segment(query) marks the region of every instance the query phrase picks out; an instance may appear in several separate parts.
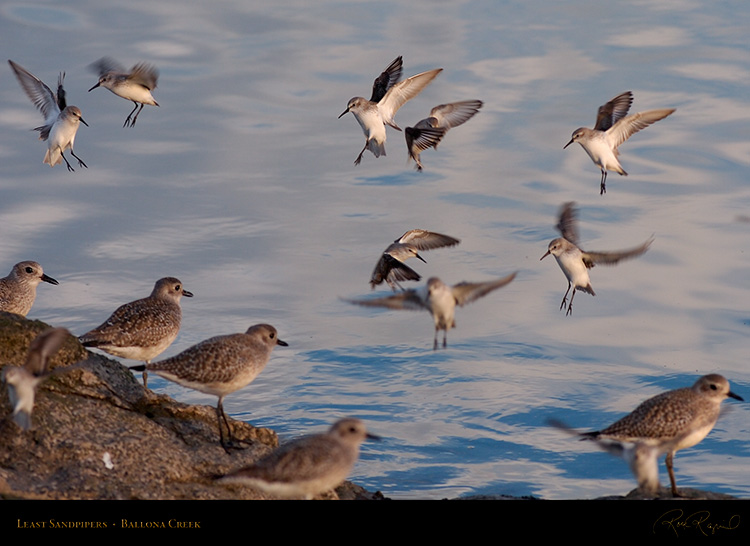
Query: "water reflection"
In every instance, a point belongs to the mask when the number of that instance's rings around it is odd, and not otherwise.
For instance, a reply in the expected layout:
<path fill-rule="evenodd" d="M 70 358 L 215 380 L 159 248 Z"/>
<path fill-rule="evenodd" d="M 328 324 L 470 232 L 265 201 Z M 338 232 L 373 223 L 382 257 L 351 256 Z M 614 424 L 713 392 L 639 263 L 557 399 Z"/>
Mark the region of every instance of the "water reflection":
<path fill-rule="evenodd" d="M 30 316 L 82 333 L 101 322 L 115 306 L 147 294 L 157 278 L 173 275 L 196 295 L 183 306 L 183 331 L 164 357 L 210 336 L 242 331 L 255 322 L 271 322 L 291 347 L 274 358 L 254 383 L 225 402 L 227 412 L 291 436 L 326 427 L 338 417 L 355 414 L 386 441 L 365 446 L 353 479 L 393 497 L 440 497 L 481 493 L 532 494 L 550 498 L 577 498 L 627 492 L 635 486 L 626 465 L 543 425 L 549 415 L 586 430 L 610 423 L 656 392 L 690 384 L 711 371 L 727 376 L 734 391 L 748 399 L 750 380 L 747 370 L 748 285 L 747 224 L 733 220 L 749 211 L 747 8 L 737 3 L 706 6 L 692 2 L 622 2 L 599 10 L 584 2 L 548 3 L 434 2 L 326 3 L 279 2 L 265 6 L 226 1 L 207 8 L 168 1 L 102 5 L 81 0 L 67 6 L 6 4 L 0 11 L 5 54 L 48 82 L 64 69 L 70 102 L 79 106 L 90 127 L 80 128 L 75 146 L 90 168 L 72 173 L 40 164 L 44 146 L 29 129 L 38 125 L 38 114 L 9 72 L 0 81 L 0 221 L 0 261 L 6 269 L 24 259 L 36 259 L 62 284 L 39 295 Z M 368 312 L 339 300 L 370 295 L 369 276 L 385 240 L 414 227 L 449 233 L 461 239 L 460 246 L 429 256 L 418 272 L 450 282 L 487 280 L 520 269 L 515 282 L 460 316 L 448 350 L 431 351 L 431 325 L 421 314 Z M 450 146 L 425 152 L 426 173 L 412 171 L 402 134 L 388 129 L 387 157 L 366 156 L 358 168 L 351 164 L 363 138 L 353 119 L 336 119 L 348 99 L 368 88 L 379 70 L 400 53 L 408 75 L 441 65 L 444 73 L 395 116 L 402 127 L 417 121 L 435 104 L 473 98 L 485 101 L 482 111 L 450 138 Z M 574 128 L 591 122 L 592 107 L 627 89 L 635 94 L 634 110 L 676 106 L 678 112 L 622 145 L 629 177 L 609 177 L 607 195 L 599 197 L 599 172 L 585 154 L 561 150 Z M 598 296 L 576 299 L 576 316 L 566 318 L 557 308 L 564 281 L 557 267 L 538 260 L 553 237 L 559 204 L 578 201 L 584 248 L 622 248 L 655 234 L 649 253 L 620 267 L 593 270 Z M 681 484 L 748 496 L 747 409 L 738 403 L 700 445 L 680 453 L 676 463 Z M 159 102 L 133 129 L 120 127 L 131 106 L 108 93 L 86 93 L 97 77 L 86 66 L 106 54 L 129 66 L 143 59 L 160 69 Z M 211 398 L 154 380 L 153 388 L 189 402 L 214 403 Z"/>

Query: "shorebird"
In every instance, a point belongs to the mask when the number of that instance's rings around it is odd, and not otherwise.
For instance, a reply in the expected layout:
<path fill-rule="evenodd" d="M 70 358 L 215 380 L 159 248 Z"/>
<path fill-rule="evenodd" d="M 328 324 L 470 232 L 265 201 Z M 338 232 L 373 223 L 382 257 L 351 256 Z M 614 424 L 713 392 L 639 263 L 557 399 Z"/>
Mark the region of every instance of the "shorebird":
<path fill-rule="evenodd" d="M 554 256 L 559 266 L 568 280 L 568 286 L 560 307 L 561 311 L 566 304 L 568 292 L 573 288 L 569 305 L 565 316 L 572 314 L 572 305 L 574 296 L 577 290 L 585 292 L 594 296 L 595 293 L 591 285 L 588 270 L 597 264 L 608 265 L 615 265 L 621 260 L 633 258 L 645 253 L 653 242 L 653 238 L 648 240 L 640 246 L 627 250 L 602 252 L 596 251 L 584 251 L 578 247 L 578 236 L 575 203 L 569 202 L 563 205 L 560 212 L 557 227 L 562 236 L 553 240 L 549 243 L 548 250 L 540 259 L 540 261 L 550 254 Z"/>
<path fill-rule="evenodd" d="M 0 279 L 0 311 L 14 313 L 25 317 L 31 309 L 36 297 L 36 289 L 39 283 L 43 281 L 57 286 L 59 282 L 44 273 L 41 265 L 33 261 L 23 261 L 14 265 L 8 276 Z"/>
<path fill-rule="evenodd" d="M 52 374 L 67 370 L 70 368 L 57 368 L 53 371 L 49 371 L 49 361 L 58 351 L 70 332 L 64 328 L 54 328 L 45 331 L 38 335 L 31 343 L 27 355 L 26 363 L 22 366 L 15 366 L 9 365 L 3 368 L 3 379 L 7 385 L 10 402 L 13 407 L 13 419 L 20 428 L 28 431 L 32 426 L 31 419 L 37 387 Z"/>
<path fill-rule="evenodd" d="M 678 450 L 694 446 L 704 439 L 713 428 L 720 414 L 720 408 L 722 401 L 729 397 L 742 401 L 741 397 L 730 391 L 729 382 L 720 374 L 709 374 L 698 379 L 692 386 L 665 392 L 655 396 L 643 402 L 633 411 L 605 429 L 582 434 L 583 439 L 610 440 L 625 442 L 639 442 L 659 446 L 666 454 L 666 464 L 670 479 L 672 496 L 679 496 L 673 470 L 673 457 Z"/>
<path fill-rule="evenodd" d="M 49 87 L 23 67 L 9 60 L 10 65 L 24 91 L 34 104 L 41 112 L 45 120 L 44 125 L 35 128 L 39 133 L 39 139 L 47 142 L 48 147 L 43 162 L 53 167 L 64 160 L 69 171 L 75 171 L 63 154 L 68 148 L 71 154 L 78 162 L 80 167 L 88 167 L 73 151 L 75 136 L 80 124 L 89 125 L 83 120 L 81 110 L 75 106 L 67 106 L 63 87 L 64 73 L 60 73 L 58 80 L 58 88 L 57 93 L 53 93 Z"/>
<path fill-rule="evenodd" d="M 331 426 L 328 432 L 299 438 L 281 446 L 252 465 L 226 475 L 218 479 L 218 483 L 247 485 L 280 498 L 298 498 L 311 499 L 315 496 L 334 489 L 346 479 L 358 458 L 361 443 L 367 439 L 380 439 L 368 432 L 363 422 L 358 419 L 347 418 L 338 421 Z"/>
<path fill-rule="evenodd" d="M 89 66 L 99 74 L 99 80 L 89 91 L 101 86 L 108 89 L 116 95 L 133 102 L 135 106 L 126 119 L 123 127 L 129 126 L 134 127 L 138 117 L 145 104 L 159 106 L 153 97 L 151 93 L 157 86 L 158 71 L 153 65 L 145 63 L 139 63 L 133 66 L 130 72 L 111 58 L 104 57 Z M 140 109 L 136 112 L 140 105 Z"/>
<path fill-rule="evenodd" d="M 366 144 L 355 160 L 354 165 L 360 164 L 364 151 L 368 149 L 377 157 L 386 154 L 384 145 L 386 140 L 386 124 L 400 131 L 400 127 L 395 122 L 394 117 L 399 108 L 409 100 L 416 96 L 441 72 L 442 68 L 428 71 L 415 75 L 403 81 L 398 81 L 402 70 L 402 58 L 398 56 L 374 82 L 372 95 L 370 100 L 360 97 L 355 97 L 349 100 L 346 110 L 339 115 L 339 118 L 351 111 L 360 125 L 366 137 Z"/>
<path fill-rule="evenodd" d="M 435 331 L 433 349 L 438 350 L 438 334 L 440 330 L 444 330 L 443 347 L 447 347 L 447 331 L 455 326 L 455 305 L 461 306 L 474 301 L 487 294 L 510 283 L 515 278 L 516 272 L 496 280 L 476 283 L 464 282 L 451 286 L 447 285 L 435 277 L 428 279 L 427 283 L 423 288 L 406 290 L 394 295 L 381 298 L 366 300 L 344 300 L 353 304 L 371 307 L 385 307 L 390 309 L 427 310 L 434 319 Z"/>
<path fill-rule="evenodd" d="M 420 157 L 421 152 L 431 147 L 437 148 L 437 146 L 449 129 L 461 125 L 473 117 L 483 105 L 483 101 L 475 100 L 470 100 L 438 105 L 431 110 L 429 117 L 420 121 L 413 127 L 408 127 L 404 130 L 407 148 L 409 153 L 409 159 L 415 160 L 417 172 L 423 170 Z"/>
<path fill-rule="evenodd" d="M 178 335 L 181 323 L 181 310 L 180 301 L 182 297 L 193 297 L 192 293 L 186 290 L 180 280 L 173 277 L 166 277 L 157 281 L 149 297 L 127 303 L 117 308 L 106 321 L 94 329 L 80 336 L 79 341 L 86 347 L 98 348 L 112 355 L 142 361 L 148 364 L 171 345 Z M 147 372 L 143 371 L 143 386 L 147 388 Z"/>
<path fill-rule="evenodd" d="M 279 339 L 275 328 L 267 324 L 258 324 L 251 327 L 244 333 L 216 336 L 203 341 L 170 358 L 157 362 L 131 367 L 138 372 L 146 370 L 185 387 L 218 397 L 217 414 L 221 446 L 228 452 L 235 440 L 223 407 L 223 400 L 225 396 L 250 384 L 265 367 L 275 346 L 289 346 L 286 342 Z M 222 423 L 226 425 L 228 433 L 228 442 L 224 437 Z"/>
<path fill-rule="evenodd" d="M 633 93 L 629 91 L 619 95 L 603 105 L 599 107 L 595 126 L 592 130 L 585 127 L 578 128 L 573 132 L 571 140 L 565 145 L 563 149 L 574 142 L 578 142 L 601 171 L 600 194 L 606 193 L 606 185 L 607 171 L 611 170 L 623 175 L 627 175 L 618 159 L 618 147 L 635 133 L 673 113 L 675 109 L 659 109 L 642 112 L 626 116 L 633 100 Z"/>
<path fill-rule="evenodd" d="M 387 247 L 381 256 L 373 271 L 370 282 L 372 289 L 385 280 L 395 292 L 397 287 L 402 288 L 397 281 L 414 280 L 418 281 L 422 278 L 412 269 L 403 263 L 407 259 L 413 257 L 427 263 L 418 252 L 444 247 L 457 245 L 460 241 L 452 237 L 445 235 L 420 229 L 414 229 L 408 231 Z"/>

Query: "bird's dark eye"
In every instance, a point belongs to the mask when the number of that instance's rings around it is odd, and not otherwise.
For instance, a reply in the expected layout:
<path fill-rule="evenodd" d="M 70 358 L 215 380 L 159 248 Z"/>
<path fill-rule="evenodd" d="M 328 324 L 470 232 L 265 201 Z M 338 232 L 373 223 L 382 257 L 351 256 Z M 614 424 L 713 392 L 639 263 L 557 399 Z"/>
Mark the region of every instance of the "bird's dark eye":
<path fill-rule="evenodd" d="M 30 274 L 34 272 L 33 268 L 29 266 L 28 265 L 25 269 L 26 272 Z"/>
<path fill-rule="evenodd" d="M 275 336 L 275 335 L 274 333 L 270 333 L 270 337 L 272 340 Z"/>
<path fill-rule="evenodd" d="M 711 384 L 710 387 L 713 390 L 717 390 L 717 386 L 715 384 Z"/>
<path fill-rule="evenodd" d="M 179 284 L 175 286 L 175 291 L 179 291 L 178 292 L 181 290 L 181 286 Z"/>

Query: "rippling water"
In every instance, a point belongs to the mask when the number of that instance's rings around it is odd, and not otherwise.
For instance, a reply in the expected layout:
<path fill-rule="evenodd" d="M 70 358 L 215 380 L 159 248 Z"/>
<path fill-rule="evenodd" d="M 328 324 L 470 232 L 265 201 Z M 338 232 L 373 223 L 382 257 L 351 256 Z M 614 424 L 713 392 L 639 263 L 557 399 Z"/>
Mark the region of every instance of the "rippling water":
<path fill-rule="evenodd" d="M 600 6 L 585 2 L 276 2 L 265 7 L 237 1 L 192 7 L 179 2 L 6 3 L 0 9 L 0 31 L 6 55 L 51 85 L 64 70 L 69 103 L 79 106 L 90 127 L 80 127 L 75 150 L 90 168 L 71 172 L 41 164 L 45 147 L 31 130 L 41 119 L 6 65 L 0 78 L 0 269 L 25 259 L 37 259 L 61 286 L 41 286 L 30 316 L 80 333 L 100 323 L 117 305 L 148 294 L 158 277 L 176 275 L 196 297 L 183 302 L 183 330 L 165 357 L 213 335 L 242 331 L 258 321 L 273 323 L 290 348 L 277 348 L 269 366 L 252 385 L 225 400 L 226 410 L 259 426 L 274 427 L 284 438 L 322 429 L 342 415 L 360 416 L 385 441 L 366 444 L 352 479 L 394 498 L 437 498 L 476 494 L 534 495 L 556 500 L 625 493 L 635 486 L 626 464 L 545 426 L 551 416 L 583 429 L 604 427 L 655 393 L 692 384 L 700 374 L 725 374 L 734 391 L 750 401 L 748 252 L 750 203 L 748 8 L 743 2 L 625 1 Z M 380 252 L 406 230 L 419 227 L 461 238 L 459 247 L 431 251 L 414 268 L 426 277 L 437 275 L 449 283 L 484 280 L 520 271 L 514 283 L 460 310 L 447 350 L 432 351 L 432 322 L 427 314 L 355 308 L 340 300 L 370 296 L 368 278 Z M 439 103 L 478 98 L 486 102 L 478 116 L 448 134 L 437 151 L 423 152 L 424 173 L 407 164 L 403 135 L 389 128 L 386 158 L 366 154 L 358 168 L 352 164 L 365 139 L 351 114 L 337 119 L 351 96 L 369 95 L 374 77 L 396 56 L 404 55 L 404 77 L 439 66 L 445 71 L 395 116 L 402 128 L 417 122 Z M 706 440 L 675 458 L 678 484 L 750 497 L 747 406 L 729 401 L 730 409 Z M 561 150 L 576 127 L 593 126 L 597 107 L 626 89 L 634 92 L 633 112 L 675 106 L 677 113 L 638 134 L 620 148 L 627 177 L 609 174 L 607 195 L 598 195 L 599 171 L 578 145 Z M 554 236 L 558 206 L 572 199 L 579 204 L 582 247 L 598 250 L 627 249 L 655 235 L 651 250 L 640 259 L 591 270 L 596 298 L 579 293 L 572 318 L 557 310 L 567 281 L 553 260 L 538 261 Z M 132 105 L 105 90 L 87 91 L 97 80 L 86 66 L 106 54 L 128 66 L 143 60 L 159 66 L 158 108 L 145 106 L 134 129 L 120 128 Z M 214 405 L 214 399 L 153 378 L 152 387 L 184 401 Z"/>

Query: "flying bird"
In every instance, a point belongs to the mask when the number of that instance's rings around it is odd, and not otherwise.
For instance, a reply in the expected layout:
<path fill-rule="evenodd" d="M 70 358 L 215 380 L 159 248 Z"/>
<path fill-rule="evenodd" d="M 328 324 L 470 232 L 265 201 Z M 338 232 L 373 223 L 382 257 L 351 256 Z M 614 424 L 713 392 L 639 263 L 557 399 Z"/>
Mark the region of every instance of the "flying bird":
<path fill-rule="evenodd" d="M 344 300 L 353 304 L 371 307 L 383 307 L 391 309 L 422 310 L 427 310 L 433 318 L 435 326 L 433 349 L 438 350 L 438 334 L 440 330 L 444 330 L 443 347 L 447 347 L 447 331 L 455 326 L 455 308 L 470 303 L 511 282 L 515 278 L 516 272 L 504 277 L 496 280 L 476 283 L 464 282 L 451 286 L 447 285 L 436 277 L 429 278 L 425 286 L 417 289 L 410 289 L 387 297 L 365 300 Z"/>
<path fill-rule="evenodd" d="M 427 263 L 418 252 L 444 247 L 457 245 L 460 241 L 455 238 L 442 234 L 420 229 L 414 229 L 408 231 L 388 246 L 382 254 L 372 273 L 370 284 L 373 289 L 385 280 L 395 292 L 397 287 L 402 288 L 397 281 L 414 280 L 418 281 L 422 278 L 412 269 L 403 263 L 407 259 L 413 257 Z"/>
<path fill-rule="evenodd" d="M 81 110 L 75 106 L 67 106 L 63 87 L 64 73 L 60 73 L 58 80 L 58 89 L 56 94 L 49 87 L 23 67 L 10 60 L 8 61 L 22 88 L 33 103 L 41 112 L 45 120 L 44 125 L 34 128 L 39 134 L 39 139 L 47 142 L 48 147 L 43 162 L 53 167 L 64 160 L 69 171 L 75 171 L 63 154 L 66 150 L 70 150 L 71 155 L 77 160 L 81 167 L 88 167 L 73 151 L 75 137 L 80 124 L 89 125 L 83 120 Z"/>
<path fill-rule="evenodd" d="M 459 102 L 438 105 L 431 110 L 429 117 L 420 121 L 413 127 L 408 127 L 404 130 L 407 148 L 409 153 L 409 160 L 414 159 L 418 172 L 423 170 L 420 158 L 421 152 L 431 147 L 437 149 L 437 146 L 449 129 L 461 125 L 473 117 L 483 105 L 483 101 L 475 100 L 468 100 Z"/>
<path fill-rule="evenodd" d="M 146 63 L 139 63 L 133 66 L 129 73 L 122 65 L 107 57 L 103 57 L 90 65 L 91 70 L 99 74 L 99 80 L 94 86 L 90 88 L 89 92 L 100 86 L 110 90 L 114 94 L 134 103 L 134 108 L 127 117 L 122 127 L 134 126 L 141 111 L 146 104 L 156 106 L 160 106 L 153 97 L 151 92 L 157 87 L 158 71 L 153 65 Z"/>
<path fill-rule="evenodd" d="M 554 256 L 559 266 L 568 280 L 568 286 L 560 307 L 562 311 L 567 301 L 567 295 L 573 287 L 571 298 L 567 309 L 566 316 L 572 314 L 572 305 L 574 296 L 577 290 L 596 296 L 591 285 L 588 270 L 597 264 L 608 265 L 615 265 L 621 260 L 633 258 L 639 256 L 647 251 L 653 241 L 653 237 L 639 246 L 628 250 L 603 252 L 595 251 L 585 251 L 578 247 L 578 236 L 575 203 L 569 202 L 563 205 L 560 212 L 557 227 L 562 236 L 553 240 L 549 243 L 548 250 L 540 259 L 540 261 L 550 254 Z"/>
<path fill-rule="evenodd" d="M 574 131 L 570 140 L 563 149 L 567 148 L 572 142 L 578 142 L 601 171 L 600 194 L 606 193 L 606 185 L 607 171 L 611 170 L 623 175 L 627 175 L 618 159 L 618 147 L 626 141 L 632 135 L 650 125 L 668 116 L 676 110 L 672 108 L 652 110 L 630 115 L 626 115 L 633 101 L 633 93 L 628 91 L 619 95 L 603 105 L 599 107 L 595 127 L 591 129 L 580 127 Z"/>
<path fill-rule="evenodd" d="M 396 112 L 409 100 L 416 96 L 441 72 L 442 68 L 432 70 L 415 75 L 403 81 L 397 81 L 401 73 L 402 58 L 398 56 L 374 82 L 372 95 L 370 100 L 360 97 L 355 97 L 349 100 L 346 110 L 339 115 L 339 119 L 348 112 L 352 112 L 365 134 L 366 142 L 364 147 L 355 160 L 354 165 L 359 164 L 365 151 L 369 149 L 377 158 L 386 154 L 384 145 L 386 140 L 386 124 L 400 131 L 394 119 Z"/>

